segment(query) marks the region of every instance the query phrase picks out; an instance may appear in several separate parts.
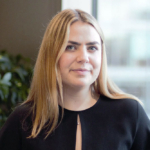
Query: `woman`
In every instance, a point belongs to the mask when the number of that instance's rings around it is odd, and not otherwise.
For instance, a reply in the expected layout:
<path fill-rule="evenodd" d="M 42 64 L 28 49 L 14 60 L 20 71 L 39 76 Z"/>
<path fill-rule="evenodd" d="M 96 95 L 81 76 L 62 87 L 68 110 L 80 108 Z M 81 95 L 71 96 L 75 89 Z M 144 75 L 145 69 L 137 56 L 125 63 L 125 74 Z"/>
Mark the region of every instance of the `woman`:
<path fill-rule="evenodd" d="M 143 109 L 139 103 L 137 98 L 131 95 L 124 93 L 108 79 L 107 72 L 107 65 L 103 34 L 96 20 L 90 15 L 80 10 L 67 9 L 59 13 L 53 18 L 48 26 L 43 39 L 35 67 L 30 93 L 26 101 L 13 112 L 1 130 L 0 137 L 0 149 L 5 150 L 76 150 L 150 150 L 150 122 Z"/>

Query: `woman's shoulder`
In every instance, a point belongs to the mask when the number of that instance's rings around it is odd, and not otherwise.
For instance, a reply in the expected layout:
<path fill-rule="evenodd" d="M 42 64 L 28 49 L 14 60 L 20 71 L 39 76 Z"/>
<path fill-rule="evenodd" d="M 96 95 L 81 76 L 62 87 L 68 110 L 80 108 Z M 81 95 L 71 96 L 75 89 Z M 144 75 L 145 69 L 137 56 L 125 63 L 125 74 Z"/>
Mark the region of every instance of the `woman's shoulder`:
<path fill-rule="evenodd" d="M 104 114 L 106 114 L 107 118 L 110 122 L 113 127 L 118 124 L 122 126 L 120 127 L 125 130 L 128 133 L 133 136 L 132 150 L 146 150 L 150 149 L 150 143 L 149 145 L 150 135 L 150 121 L 142 105 L 136 100 L 127 98 L 119 99 L 112 99 L 105 96 L 101 96 L 100 99 L 99 108 L 100 106 L 102 110 L 103 109 Z"/>
<path fill-rule="evenodd" d="M 29 114 L 30 114 L 31 110 L 31 105 L 29 104 L 22 104 L 20 105 L 15 108 L 14 109 L 12 113 L 10 115 L 8 119 L 11 118 L 16 118 L 20 119 L 24 117 Z"/>
<path fill-rule="evenodd" d="M 102 106 L 102 107 L 106 108 L 105 109 L 106 114 L 108 112 L 114 115 L 115 116 L 120 116 L 139 123 L 140 122 L 145 122 L 149 124 L 149 119 L 145 111 L 143 106 L 136 100 L 127 98 L 119 99 L 112 99 L 108 97 L 104 96 L 101 96 L 100 98 Z"/>
<path fill-rule="evenodd" d="M 108 97 L 104 96 L 102 96 L 100 97 L 101 101 L 101 103 L 105 108 L 106 106 L 108 111 L 109 110 L 115 113 L 119 113 L 119 115 L 125 115 L 133 117 L 135 117 L 135 119 L 139 119 L 138 118 L 143 116 L 144 117 L 146 116 L 147 118 L 147 116 L 143 107 L 137 100 L 127 98 L 117 99 L 112 99 Z"/>
<path fill-rule="evenodd" d="M 28 104 L 22 104 L 18 106 L 17 106 L 12 112 L 1 129 L 2 131 L 5 127 L 6 128 L 10 126 L 12 127 L 19 126 L 24 119 L 29 116 L 30 116 L 31 112 L 31 106 Z"/>
<path fill-rule="evenodd" d="M 136 100 L 128 98 L 114 99 L 107 97 L 102 95 L 100 98 L 101 102 L 105 104 L 117 107 L 125 108 L 125 109 L 129 108 L 133 107 L 131 108 L 137 109 L 138 105 L 143 106 Z"/>
<path fill-rule="evenodd" d="M 32 105 L 29 103 L 24 103 L 16 107 L 15 108 L 13 112 L 14 113 L 20 113 L 20 115 L 22 115 L 28 113 L 31 109 Z"/>

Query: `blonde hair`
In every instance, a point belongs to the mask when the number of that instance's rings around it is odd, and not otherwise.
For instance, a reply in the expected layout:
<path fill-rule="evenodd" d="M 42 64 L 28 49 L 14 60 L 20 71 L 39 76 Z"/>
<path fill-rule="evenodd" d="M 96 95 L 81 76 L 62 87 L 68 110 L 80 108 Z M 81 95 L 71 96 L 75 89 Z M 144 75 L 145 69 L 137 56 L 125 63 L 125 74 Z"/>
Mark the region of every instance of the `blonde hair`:
<path fill-rule="evenodd" d="M 94 84 L 93 83 L 95 92 L 99 94 L 104 95 L 113 99 L 130 98 L 138 100 L 137 98 L 131 95 L 123 93 L 116 85 L 112 83 L 110 79 L 108 79 L 107 72 L 107 63 L 104 40 L 103 34 L 97 22 L 94 17 L 93 17 L 87 13 L 77 9 L 76 10 L 70 9 L 66 9 L 57 14 L 50 22 L 48 26 L 44 35 L 43 40 L 39 52 L 37 60 L 35 65 L 33 78 L 29 95 L 27 99 L 23 104 L 32 103 L 31 111 L 32 111 L 33 120 L 31 136 L 29 137 L 35 138 L 39 134 L 41 130 L 45 127 L 47 128 L 47 136 L 53 131 L 54 131 L 58 124 L 59 108 L 59 103 L 63 104 L 62 85 L 61 76 L 59 70 L 59 66 L 58 62 L 60 58 L 66 47 L 68 41 L 70 30 L 70 25 L 77 21 L 81 21 L 87 23 L 91 25 L 96 29 L 100 36 L 102 43 L 102 64 L 100 73 L 97 79 Z M 62 118 L 63 116 L 63 109 L 62 111 Z"/>

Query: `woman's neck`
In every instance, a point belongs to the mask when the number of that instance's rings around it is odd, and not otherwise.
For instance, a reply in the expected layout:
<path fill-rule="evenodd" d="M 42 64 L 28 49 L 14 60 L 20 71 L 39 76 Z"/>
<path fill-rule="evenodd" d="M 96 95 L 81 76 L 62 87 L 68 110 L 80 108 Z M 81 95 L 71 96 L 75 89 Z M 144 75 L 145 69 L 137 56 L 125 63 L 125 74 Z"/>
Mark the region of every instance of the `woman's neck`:
<path fill-rule="evenodd" d="M 86 109 L 94 105 L 95 104 L 97 99 L 92 97 L 91 89 L 90 87 L 86 88 L 79 89 L 79 88 L 76 89 L 68 87 L 64 87 L 63 90 L 63 96 L 64 106 L 66 109 L 73 110 L 77 111 Z"/>

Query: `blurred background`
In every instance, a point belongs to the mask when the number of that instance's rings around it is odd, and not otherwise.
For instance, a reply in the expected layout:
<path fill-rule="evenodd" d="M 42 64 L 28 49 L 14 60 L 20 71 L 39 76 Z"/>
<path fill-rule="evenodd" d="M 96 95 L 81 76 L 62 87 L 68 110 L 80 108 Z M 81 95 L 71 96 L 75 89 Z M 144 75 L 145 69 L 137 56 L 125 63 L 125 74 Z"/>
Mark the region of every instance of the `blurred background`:
<path fill-rule="evenodd" d="M 33 1 L 27 0 L 26 1 L 20 0 L 0 0 L 0 50 L 5 50 L 8 55 L 16 56 L 18 54 L 22 55 L 16 57 L 14 62 L 18 63 L 24 57 L 30 59 L 30 61 L 25 61 L 33 65 L 24 71 L 21 63 L 21 69 L 16 71 L 15 77 L 20 79 L 25 82 L 25 80 L 31 78 L 31 71 L 36 60 L 41 41 L 48 23 L 57 12 L 67 8 L 79 8 L 93 15 L 98 21 L 104 33 L 109 67 L 108 69 L 109 75 L 116 84 L 124 91 L 128 93 L 133 94 L 139 98 L 143 102 L 147 114 L 150 118 L 150 5 L 149 0 L 100 0 L 31 0 Z M 14 69 L 8 71 L 8 64 L 2 67 L 4 60 L 6 61 L 6 54 L 3 52 L 0 56 L 0 119 L 2 119 L 2 112 L 7 111 L 18 103 L 17 97 L 8 95 L 11 86 L 12 93 L 14 92 L 12 89 L 16 83 L 16 95 L 20 92 L 18 91 L 24 89 L 20 81 L 16 79 L 15 83 L 9 83 L 12 79 Z M 12 100 L 11 104 L 9 108 L 4 107 L 4 103 L 8 103 L 8 96 Z M 8 89 L 2 89 L 2 84 L 4 88 L 4 80 L 8 81 L 6 85 Z M 19 99 L 20 103 L 25 98 L 25 94 Z M 29 70 L 29 75 L 25 74 L 26 70 Z M 26 87 L 26 91 L 28 91 L 30 87 Z M 5 100 L 1 99 L 4 95 Z M 4 72 L 4 67 L 7 70 Z M 13 64 L 16 68 L 16 64 Z M 16 97 L 16 102 L 14 102 Z M 7 116 L 5 118 L 6 121 Z"/>

